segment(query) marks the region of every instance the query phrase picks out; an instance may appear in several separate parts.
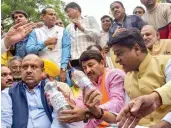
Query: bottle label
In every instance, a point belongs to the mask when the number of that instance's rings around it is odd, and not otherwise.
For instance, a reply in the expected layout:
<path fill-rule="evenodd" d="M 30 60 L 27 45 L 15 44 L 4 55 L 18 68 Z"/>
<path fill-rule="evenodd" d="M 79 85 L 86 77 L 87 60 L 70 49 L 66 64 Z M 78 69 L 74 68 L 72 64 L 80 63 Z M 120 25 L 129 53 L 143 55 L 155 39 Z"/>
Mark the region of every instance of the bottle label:
<path fill-rule="evenodd" d="M 61 92 L 57 91 L 59 92 L 57 92 L 53 94 L 52 95 L 50 99 L 52 100 L 50 101 L 54 109 L 57 111 L 61 108 L 62 108 L 68 105 L 67 101 L 66 101 L 64 96 L 63 96 Z"/>
<path fill-rule="evenodd" d="M 91 88 L 92 87 L 92 83 L 91 82 L 88 78 L 84 77 L 79 81 L 78 85 L 82 90 L 85 86 L 85 88 Z"/>

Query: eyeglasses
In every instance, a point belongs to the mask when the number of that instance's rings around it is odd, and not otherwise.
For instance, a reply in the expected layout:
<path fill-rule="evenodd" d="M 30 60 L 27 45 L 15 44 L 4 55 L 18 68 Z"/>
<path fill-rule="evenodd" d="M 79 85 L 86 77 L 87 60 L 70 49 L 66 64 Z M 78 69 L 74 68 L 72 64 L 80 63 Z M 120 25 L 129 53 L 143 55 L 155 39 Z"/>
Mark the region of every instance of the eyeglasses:
<path fill-rule="evenodd" d="M 112 22 L 109 20 L 102 20 L 102 23 L 108 22 Z"/>
<path fill-rule="evenodd" d="M 134 14 L 142 14 L 144 12 L 140 11 L 135 11 Z"/>
<path fill-rule="evenodd" d="M 64 23 L 60 22 L 57 22 L 56 25 L 62 25 Z"/>

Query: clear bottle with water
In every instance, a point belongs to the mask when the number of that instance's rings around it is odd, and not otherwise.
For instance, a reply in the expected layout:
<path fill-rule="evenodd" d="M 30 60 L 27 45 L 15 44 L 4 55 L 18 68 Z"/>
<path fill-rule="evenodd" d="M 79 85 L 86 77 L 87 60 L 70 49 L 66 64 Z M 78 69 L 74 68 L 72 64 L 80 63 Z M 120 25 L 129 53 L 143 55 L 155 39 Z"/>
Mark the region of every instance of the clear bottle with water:
<path fill-rule="evenodd" d="M 72 79 L 75 83 L 76 84 L 82 89 L 85 88 L 87 90 L 91 88 L 95 88 L 95 87 L 91 81 L 90 80 L 85 73 L 79 70 L 74 69 L 76 68 L 71 68 L 72 78 Z"/>
<path fill-rule="evenodd" d="M 57 83 L 56 81 L 50 82 L 52 81 L 47 81 L 47 83 L 45 85 L 44 89 L 46 93 L 50 94 L 50 102 L 52 106 L 56 112 L 60 112 L 62 110 L 67 110 L 71 109 L 71 108 L 65 99 L 65 98 L 61 92 L 59 91 L 58 91 L 57 87 Z"/>

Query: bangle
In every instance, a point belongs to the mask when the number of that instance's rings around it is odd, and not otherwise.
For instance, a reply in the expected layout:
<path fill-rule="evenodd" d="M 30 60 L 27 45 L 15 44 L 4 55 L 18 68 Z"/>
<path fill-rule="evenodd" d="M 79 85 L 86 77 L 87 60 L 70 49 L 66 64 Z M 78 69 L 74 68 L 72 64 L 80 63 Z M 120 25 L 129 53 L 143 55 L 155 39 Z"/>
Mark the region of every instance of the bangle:
<path fill-rule="evenodd" d="M 100 107 L 101 112 L 99 117 L 95 117 L 95 119 L 101 119 L 102 118 L 104 114 L 104 110 L 101 108 Z"/>

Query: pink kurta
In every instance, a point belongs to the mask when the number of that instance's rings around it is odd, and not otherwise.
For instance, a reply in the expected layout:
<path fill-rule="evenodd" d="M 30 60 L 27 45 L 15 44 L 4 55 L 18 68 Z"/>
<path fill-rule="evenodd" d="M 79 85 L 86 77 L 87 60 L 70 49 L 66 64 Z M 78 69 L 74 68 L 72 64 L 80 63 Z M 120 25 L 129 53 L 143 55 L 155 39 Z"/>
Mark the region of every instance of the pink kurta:
<path fill-rule="evenodd" d="M 112 69 L 106 68 L 105 84 L 106 90 L 108 93 L 108 95 L 109 101 L 104 104 L 98 106 L 104 109 L 113 113 L 118 113 L 124 105 L 125 101 L 125 97 L 124 82 L 125 73 L 122 70 L 118 69 Z M 98 124 L 102 122 L 101 120 L 91 119 L 91 121 L 90 119 L 86 125 L 85 123 L 85 128 L 95 128 L 99 125 Z M 81 93 L 80 95 L 75 101 L 77 106 L 82 108 L 86 108 L 85 107 L 83 103 L 83 98 Z M 99 82 L 95 85 L 99 90 L 101 85 L 102 80 L 102 76 L 101 76 L 98 81 Z"/>

